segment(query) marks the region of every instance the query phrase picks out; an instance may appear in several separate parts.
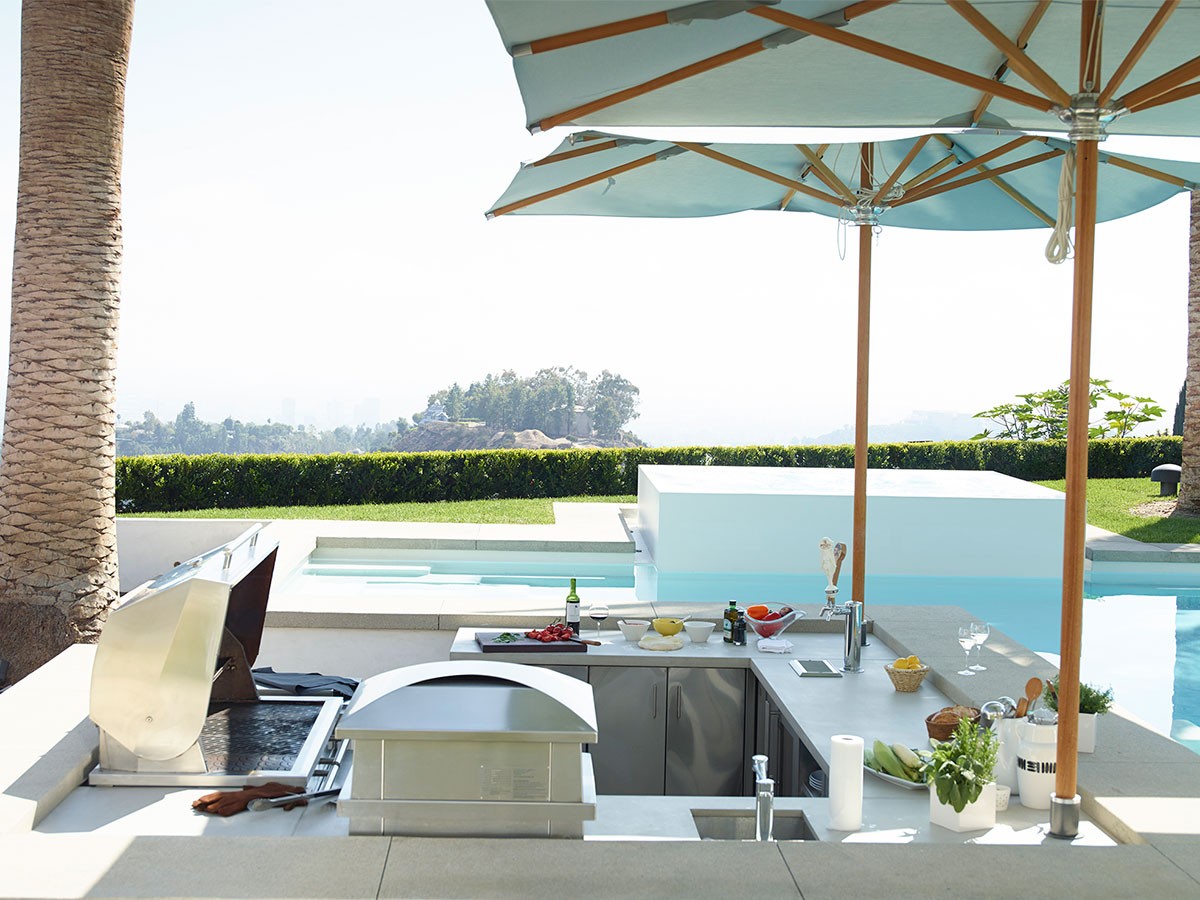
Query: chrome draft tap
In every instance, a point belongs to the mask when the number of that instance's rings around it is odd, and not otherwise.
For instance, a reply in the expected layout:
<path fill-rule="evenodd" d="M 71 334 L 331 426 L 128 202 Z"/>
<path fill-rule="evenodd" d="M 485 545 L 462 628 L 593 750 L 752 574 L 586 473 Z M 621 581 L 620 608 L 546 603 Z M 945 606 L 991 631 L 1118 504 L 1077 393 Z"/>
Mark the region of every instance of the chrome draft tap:
<path fill-rule="evenodd" d="M 756 795 L 756 828 L 755 833 L 757 841 L 773 841 L 773 802 L 774 780 L 767 777 L 767 769 L 768 757 L 764 755 L 753 755 L 752 764 L 755 775 Z"/>
<path fill-rule="evenodd" d="M 823 619 L 830 621 L 833 616 L 844 616 L 846 620 L 843 672 L 862 673 L 861 656 L 863 621 L 863 604 L 852 599 L 841 605 L 836 604 L 838 589 L 837 582 L 847 550 L 845 543 L 835 543 L 826 537 L 819 542 L 822 569 L 827 578 L 826 595 L 826 604 L 821 613 Z"/>

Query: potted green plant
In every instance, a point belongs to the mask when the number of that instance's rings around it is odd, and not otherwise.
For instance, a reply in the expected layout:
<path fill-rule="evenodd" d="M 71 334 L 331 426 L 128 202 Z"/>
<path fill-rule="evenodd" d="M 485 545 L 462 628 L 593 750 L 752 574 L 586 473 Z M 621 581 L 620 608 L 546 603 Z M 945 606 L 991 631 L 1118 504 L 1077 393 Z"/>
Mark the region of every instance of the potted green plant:
<path fill-rule="evenodd" d="M 962 719 L 950 740 L 937 744 L 929 755 L 925 775 L 930 786 L 930 819 L 932 823 L 958 832 L 990 828 L 995 824 L 996 808 L 996 787 L 993 775 L 999 741 L 990 731 L 980 728 L 967 719 Z"/>
<path fill-rule="evenodd" d="M 1114 699 L 1112 688 L 1102 690 L 1091 684 L 1079 683 L 1079 708 L 1077 749 L 1081 754 L 1094 752 L 1097 732 L 1098 716 L 1110 711 Z M 1046 684 L 1043 696 L 1048 707 L 1057 712 L 1058 708 L 1057 700 L 1059 681 L 1057 676 Z"/>

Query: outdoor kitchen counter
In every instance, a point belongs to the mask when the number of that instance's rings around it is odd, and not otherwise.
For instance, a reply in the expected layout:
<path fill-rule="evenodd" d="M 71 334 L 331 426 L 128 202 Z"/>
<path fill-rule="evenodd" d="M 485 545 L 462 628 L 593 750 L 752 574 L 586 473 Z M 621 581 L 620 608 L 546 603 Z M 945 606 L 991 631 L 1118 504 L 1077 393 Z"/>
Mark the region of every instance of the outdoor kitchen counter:
<path fill-rule="evenodd" d="M 839 670 L 843 659 L 843 634 L 839 632 L 789 631 L 785 636 L 795 645 L 788 654 L 762 652 L 756 649 L 753 637 L 745 647 L 725 644 L 718 632 L 705 643 L 693 644 L 686 636 L 679 651 L 647 651 L 624 639 L 619 632 L 602 632 L 601 646 L 587 646 L 586 652 L 483 653 L 474 639 L 475 631 L 488 629 L 460 628 L 449 653 L 452 659 L 477 659 L 483 656 L 495 661 L 558 666 L 663 666 L 747 669 L 760 681 L 793 730 L 797 731 L 823 768 L 828 769 L 830 741 L 834 734 L 861 734 L 868 744 L 876 738 L 916 747 L 928 744 L 923 717 L 954 702 L 932 685 L 928 678 L 915 693 L 897 693 L 884 670 L 884 664 L 895 660 L 898 654 L 879 637 L 872 637 L 862 651 L 863 672 L 836 677 L 800 677 L 788 663 L 795 659 L 826 659 Z M 595 640 L 595 634 L 585 629 L 585 638 Z M 904 791 L 884 784 L 888 791 Z"/>

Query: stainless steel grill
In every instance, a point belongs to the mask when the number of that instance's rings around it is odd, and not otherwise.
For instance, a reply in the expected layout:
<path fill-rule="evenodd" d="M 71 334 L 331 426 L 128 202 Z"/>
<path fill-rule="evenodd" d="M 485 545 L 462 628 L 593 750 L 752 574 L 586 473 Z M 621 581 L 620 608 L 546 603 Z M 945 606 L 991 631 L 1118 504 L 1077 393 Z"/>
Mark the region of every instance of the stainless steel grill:
<path fill-rule="evenodd" d="M 89 776 L 90 784 L 223 786 L 272 781 L 307 787 L 321 758 L 332 755 L 325 748 L 341 709 L 341 698 L 259 697 L 250 671 L 260 644 L 278 543 L 260 539 L 257 525 L 235 541 L 194 558 L 130 592 L 110 614 L 97 649 L 91 682 L 90 717 L 99 727 L 100 764 Z"/>
<path fill-rule="evenodd" d="M 352 740 L 354 761 L 351 777 L 339 795 L 338 812 L 350 818 L 350 834 L 582 837 L 583 822 L 595 817 L 595 784 L 589 757 L 581 746 L 597 741 L 595 708 L 590 684 L 543 668 L 498 662 L 465 660 L 416 665 L 367 679 L 360 686 L 337 729 L 337 735 Z"/>

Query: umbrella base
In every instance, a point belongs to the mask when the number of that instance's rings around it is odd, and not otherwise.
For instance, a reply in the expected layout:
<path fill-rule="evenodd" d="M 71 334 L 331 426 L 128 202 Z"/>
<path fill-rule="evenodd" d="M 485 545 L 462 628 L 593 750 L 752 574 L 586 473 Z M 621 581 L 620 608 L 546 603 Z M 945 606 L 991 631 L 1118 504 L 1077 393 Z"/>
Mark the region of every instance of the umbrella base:
<path fill-rule="evenodd" d="M 1081 800 L 1080 795 L 1076 794 L 1071 798 L 1060 798 L 1052 792 L 1050 808 L 1050 835 L 1055 838 L 1072 839 L 1077 836 L 1079 828 Z"/>

